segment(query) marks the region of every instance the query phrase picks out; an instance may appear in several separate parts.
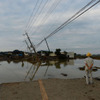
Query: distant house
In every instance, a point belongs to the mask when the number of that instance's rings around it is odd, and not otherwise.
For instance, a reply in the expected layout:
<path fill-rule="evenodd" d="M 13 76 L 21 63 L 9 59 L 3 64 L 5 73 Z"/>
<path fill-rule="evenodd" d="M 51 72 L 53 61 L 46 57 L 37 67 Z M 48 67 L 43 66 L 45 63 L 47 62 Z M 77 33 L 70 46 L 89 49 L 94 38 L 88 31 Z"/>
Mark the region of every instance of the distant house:
<path fill-rule="evenodd" d="M 0 56 L 4 56 L 4 53 L 2 52 L 0 52 Z"/>
<path fill-rule="evenodd" d="M 40 51 L 37 52 L 37 53 L 42 56 L 49 56 L 50 53 L 52 53 L 52 51 L 48 51 L 42 50 Z"/>
<path fill-rule="evenodd" d="M 45 56 L 47 51 L 42 50 L 40 51 L 36 52 L 42 56 Z"/>
<path fill-rule="evenodd" d="M 12 52 L 9 52 L 5 54 L 12 55 Z"/>
<path fill-rule="evenodd" d="M 67 52 L 67 56 L 69 56 L 69 58 L 74 58 L 74 52 Z"/>
<path fill-rule="evenodd" d="M 24 57 L 24 52 L 23 51 L 15 50 L 12 52 L 13 57 L 14 56 Z"/>
<path fill-rule="evenodd" d="M 62 52 L 60 53 L 67 56 L 67 52 Z"/>
<path fill-rule="evenodd" d="M 58 56 L 54 53 L 50 53 L 49 56 L 51 57 L 55 57 Z"/>

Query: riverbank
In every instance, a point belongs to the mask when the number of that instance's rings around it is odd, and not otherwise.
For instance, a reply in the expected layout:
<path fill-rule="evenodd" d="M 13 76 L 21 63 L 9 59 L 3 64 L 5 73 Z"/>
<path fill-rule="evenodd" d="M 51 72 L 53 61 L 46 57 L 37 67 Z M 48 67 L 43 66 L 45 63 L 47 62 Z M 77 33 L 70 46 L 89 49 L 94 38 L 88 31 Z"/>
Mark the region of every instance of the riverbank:
<path fill-rule="evenodd" d="M 44 100 L 100 100 L 100 93 L 99 95 L 100 89 L 100 81 L 94 79 L 94 84 L 92 85 L 86 85 L 85 80 L 84 78 L 81 79 L 50 79 L 42 80 L 40 81 L 44 84 L 42 84 L 43 91 L 41 93 L 41 83 L 39 81 L 27 82 L 8 83 L 2 84 L 0 86 L 0 100 L 43 100 L 43 94 L 45 98 L 46 95 L 47 97 L 48 98 Z"/>

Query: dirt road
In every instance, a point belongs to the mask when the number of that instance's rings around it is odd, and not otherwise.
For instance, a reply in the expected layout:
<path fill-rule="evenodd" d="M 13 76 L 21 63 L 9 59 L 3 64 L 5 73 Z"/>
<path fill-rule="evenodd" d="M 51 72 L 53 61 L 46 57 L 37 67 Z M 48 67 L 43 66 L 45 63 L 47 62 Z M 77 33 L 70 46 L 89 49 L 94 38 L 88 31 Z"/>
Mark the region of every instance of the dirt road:
<path fill-rule="evenodd" d="M 92 85 L 86 85 L 85 83 L 85 79 L 48 79 L 46 80 L 40 80 L 31 82 L 27 82 L 11 83 L 1 84 L 0 87 L 0 100 L 100 100 L 100 81 L 96 80 L 94 80 L 94 84 Z"/>

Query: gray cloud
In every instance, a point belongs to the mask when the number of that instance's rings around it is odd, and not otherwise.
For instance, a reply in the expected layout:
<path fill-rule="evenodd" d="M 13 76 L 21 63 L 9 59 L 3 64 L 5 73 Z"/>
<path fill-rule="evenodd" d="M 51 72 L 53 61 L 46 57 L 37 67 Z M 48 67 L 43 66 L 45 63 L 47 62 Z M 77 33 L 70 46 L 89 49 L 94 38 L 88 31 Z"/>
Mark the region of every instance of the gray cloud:
<path fill-rule="evenodd" d="M 52 37 L 47 40 L 49 44 L 52 49 L 59 48 L 80 48 L 84 47 L 88 48 L 97 47 L 99 46 L 99 40 L 100 36 L 99 34 L 100 30 L 99 25 L 100 27 L 99 19 L 100 21 L 100 15 L 99 11 L 100 7 L 100 3 L 80 17 L 70 24 L 57 33 Z M 1 50 L 13 50 L 20 47 L 20 44 L 23 44 L 22 40 L 23 41 L 25 37 L 21 35 L 24 33 L 26 24 L 27 24 L 29 17 L 31 14 L 33 9 L 36 2 L 35 0 L 15 0 L 17 1 L 11 0 L 1 0 L 0 5 L 0 44 Z M 46 13 L 47 13 L 48 9 L 44 9 L 40 16 L 34 25 L 31 26 L 31 31 L 30 29 L 29 31 L 29 35 L 34 44 L 36 44 L 40 42 L 43 38 L 47 36 L 54 30 L 69 18 L 82 7 L 86 4 L 87 4 L 88 1 L 83 0 L 74 0 L 76 1 L 70 0 L 62 0 L 53 13 L 48 19 L 48 20 L 42 23 L 41 22 Z M 53 4 L 54 0 L 50 0 L 48 5 L 45 7 L 48 8 Z M 37 49 L 43 49 L 41 48 L 47 49 L 45 43 L 44 43 Z"/>

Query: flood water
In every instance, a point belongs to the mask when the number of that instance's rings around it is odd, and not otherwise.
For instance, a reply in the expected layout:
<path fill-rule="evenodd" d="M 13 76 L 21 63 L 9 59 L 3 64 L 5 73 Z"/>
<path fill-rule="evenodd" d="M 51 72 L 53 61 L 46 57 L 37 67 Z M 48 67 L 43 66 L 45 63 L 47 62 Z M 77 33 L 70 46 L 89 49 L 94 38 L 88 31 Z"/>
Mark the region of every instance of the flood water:
<path fill-rule="evenodd" d="M 15 82 L 28 81 L 32 81 L 40 79 L 58 78 L 63 79 L 81 78 L 83 78 L 85 75 L 85 71 L 79 70 L 79 67 L 83 67 L 84 65 L 84 59 L 75 59 L 77 60 L 61 61 L 51 61 L 43 62 L 39 62 L 33 65 L 34 64 L 24 61 L 25 62 L 13 61 L 9 62 L 5 61 L 0 62 L 0 83 Z M 100 69 L 96 70 L 98 71 L 93 71 L 93 77 L 100 77 Z M 94 66 L 100 67 L 100 60 L 94 60 Z"/>

